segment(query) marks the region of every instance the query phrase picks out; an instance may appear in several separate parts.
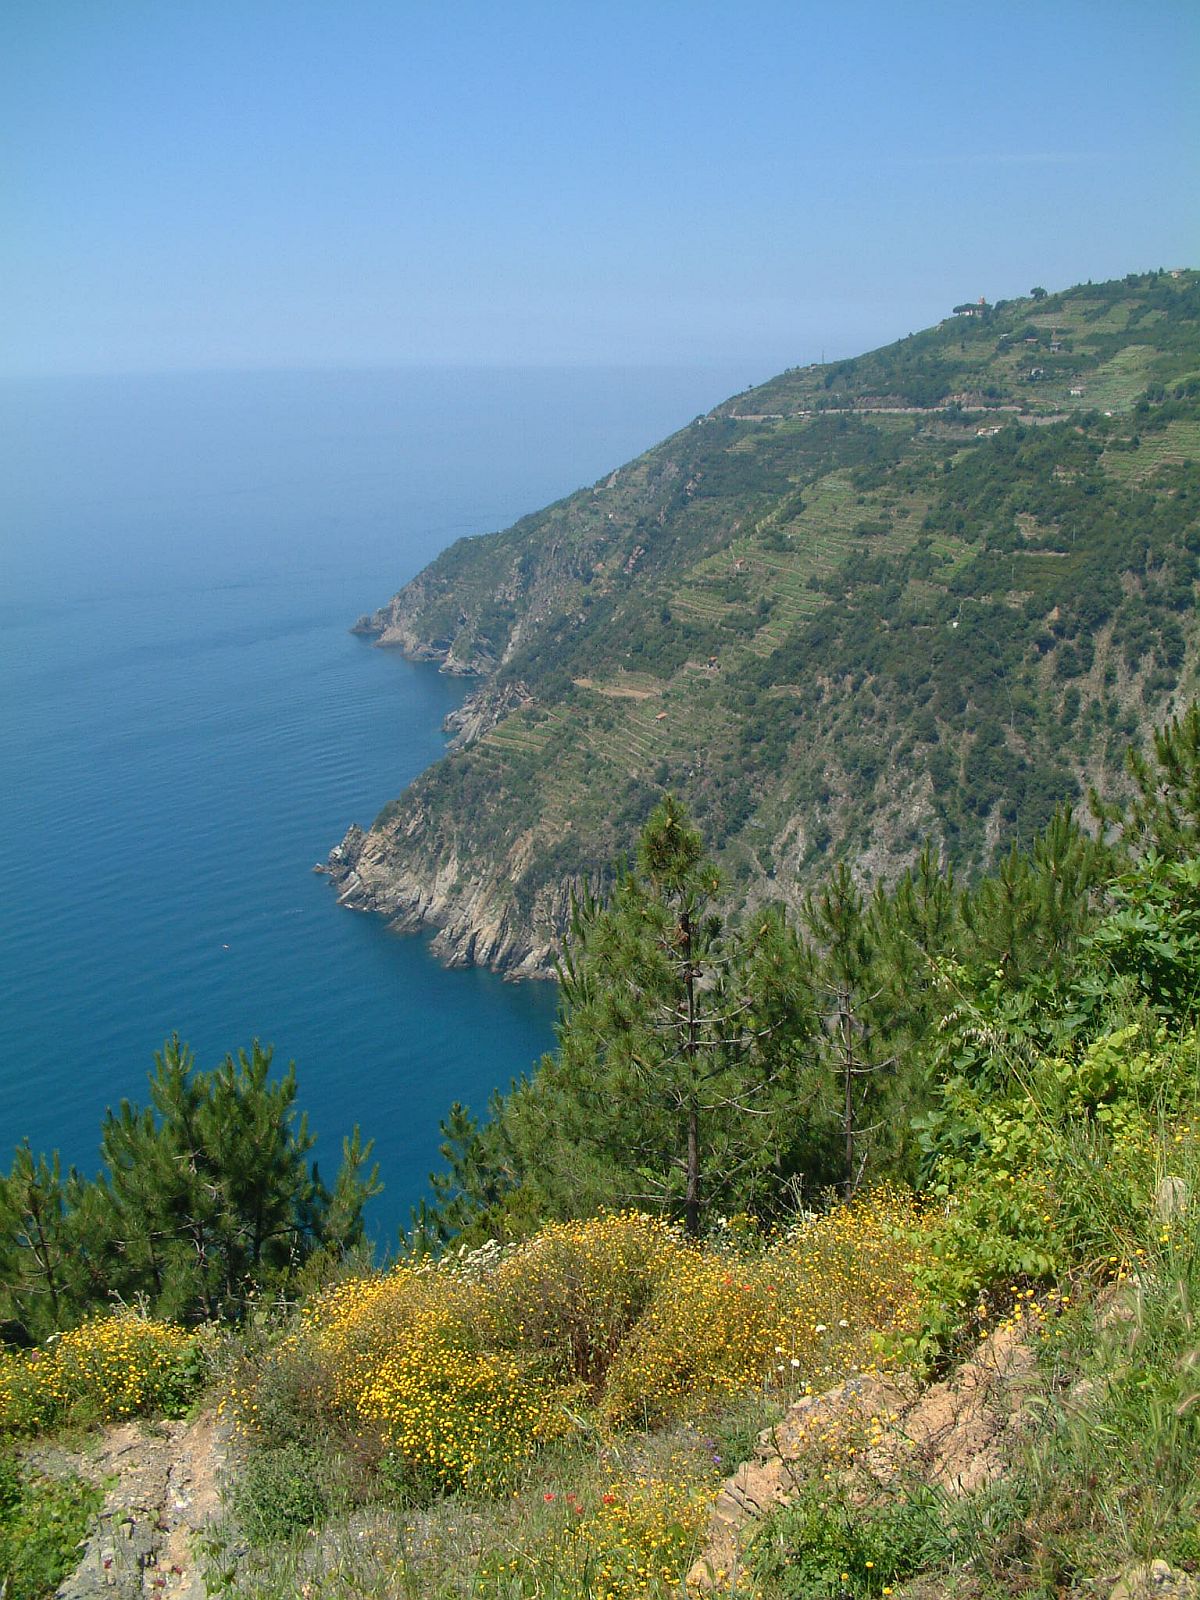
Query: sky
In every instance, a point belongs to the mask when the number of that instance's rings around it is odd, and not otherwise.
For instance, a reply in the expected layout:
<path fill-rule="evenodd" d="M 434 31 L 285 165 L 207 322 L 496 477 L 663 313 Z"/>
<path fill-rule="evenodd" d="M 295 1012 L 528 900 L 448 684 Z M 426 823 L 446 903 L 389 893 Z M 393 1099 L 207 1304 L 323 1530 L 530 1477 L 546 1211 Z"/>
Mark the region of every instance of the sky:
<path fill-rule="evenodd" d="M 1159 266 L 1200 265 L 1200 3 L 1196 0 L 999 0 L 976 6 L 889 0 L 639 0 L 3 0 L 0 28 L 0 373 L 21 374 L 455 364 L 746 364 L 748 381 L 809 360 L 847 356 L 930 324 L 963 298 L 1000 298 Z"/>

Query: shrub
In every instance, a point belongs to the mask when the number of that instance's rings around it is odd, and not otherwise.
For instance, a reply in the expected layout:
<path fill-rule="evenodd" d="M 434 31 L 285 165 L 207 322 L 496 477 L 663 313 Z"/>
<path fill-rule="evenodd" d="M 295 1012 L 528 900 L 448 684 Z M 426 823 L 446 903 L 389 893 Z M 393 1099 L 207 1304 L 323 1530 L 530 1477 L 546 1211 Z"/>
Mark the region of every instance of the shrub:
<path fill-rule="evenodd" d="M 111 1421 L 155 1411 L 178 1412 L 187 1404 L 199 1383 L 203 1352 L 198 1338 L 173 1325 L 126 1311 L 92 1319 L 59 1337 L 47 1348 L 0 1357 L 0 1428 L 30 1432 L 64 1420 Z"/>
<path fill-rule="evenodd" d="M 570 1424 L 554 1394 L 531 1382 L 521 1362 L 510 1355 L 471 1349 L 443 1336 L 434 1317 L 422 1326 L 418 1341 L 385 1354 L 372 1380 L 359 1397 L 359 1409 L 366 1422 L 375 1424 L 410 1472 L 415 1487 L 442 1490 L 469 1489 L 487 1494 L 505 1489 L 540 1444 L 566 1430 Z"/>
<path fill-rule="evenodd" d="M 927 1255 L 926 1232 L 911 1197 L 897 1189 L 881 1188 L 848 1205 L 806 1221 L 761 1251 L 739 1247 L 723 1252 L 679 1246 L 671 1272 L 613 1363 L 604 1399 L 605 1414 L 612 1423 L 659 1421 L 695 1404 L 723 1399 L 770 1382 L 785 1388 L 823 1383 L 877 1358 L 881 1334 L 892 1339 L 916 1330 L 922 1306 L 913 1281 L 915 1265 Z"/>
<path fill-rule="evenodd" d="M 811 1485 L 769 1523 L 756 1540 L 750 1556 L 757 1575 L 780 1600 L 868 1600 L 891 1593 L 892 1587 L 937 1564 L 948 1552 L 950 1541 L 943 1519 L 943 1504 L 936 1492 L 919 1486 L 907 1494 L 880 1496 L 862 1505 L 826 1486 Z"/>
<path fill-rule="evenodd" d="M 409 1494 L 465 1490 L 490 1495 L 505 1489 L 546 1442 L 599 1423 L 611 1430 L 639 1421 L 658 1422 L 771 1386 L 782 1393 L 826 1381 L 878 1358 L 881 1336 L 912 1336 L 921 1309 L 912 1274 L 927 1254 L 926 1230 L 909 1195 L 885 1188 L 765 1243 L 753 1227 L 725 1229 L 725 1243 L 698 1245 L 661 1222 L 629 1213 L 549 1226 L 524 1244 L 441 1264 L 403 1265 L 384 1275 L 348 1280 L 316 1300 L 251 1381 L 235 1382 L 229 1395 L 252 1438 L 275 1447 L 339 1435 L 344 1452 L 384 1463 L 385 1474 Z"/>
<path fill-rule="evenodd" d="M 338 1418 L 332 1402 L 329 1368 L 311 1342 L 292 1331 L 279 1338 L 269 1350 L 245 1349 L 225 1379 L 217 1413 L 232 1413 L 242 1435 L 274 1445 L 321 1443 L 338 1432 Z"/>
<path fill-rule="evenodd" d="M 232 1498 L 232 1509 L 244 1533 L 256 1545 L 285 1539 L 320 1525 L 330 1512 L 330 1501 L 320 1455 L 295 1444 L 252 1450 L 237 1478 Z"/>
<path fill-rule="evenodd" d="M 679 1252 L 679 1243 L 665 1224 L 640 1214 L 607 1214 L 582 1222 L 549 1225 L 501 1263 L 489 1287 L 486 1317 L 492 1336 L 502 1344 L 517 1344 L 544 1353 L 550 1371 L 563 1381 L 577 1380 L 597 1395 L 620 1345 L 669 1276 Z"/>
<path fill-rule="evenodd" d="M 1191 1122 L 1184 1114 L 1195 1091 L 1197 1039 L 1191 1032 L 1172 1042 L 1162 1030 L 1129 1023 L 1057 1054 L 997 1044 L 999 1082 L 984 1087 L 977 1073 L 952 1076 L 941 1088 L 941 1107 L 923 1120 L 923 1144 L 934 1155 L 933 1186 L 948 1215 L 919 1274 L 931 1309 L 921 1341 L 927 1353 L 935 1354 L 973 1313 L 978 1326 L 1013 1289 L 1015 1281 L 1052 1283 L 1081 1268 L 1098 1278 L 1118 1275 L 1133 1258 L 1163 1170 L 1164 1152 L 1190 1139 Z"/>
<path fill-rule="evenodd" d="M 479 1332 L 484 1289 L 447 1271 L 421 1271 L 404 1265 L 381 1278 L 349 1280 L 316 1304 L 308 1318 L 306 1334 L 327 1369 L 330 1401 L 345 1419 L 376 1431 L 383 1446 L 394 1453 L 415 1487 L 495 1491 L 504 1486 L 539 1445 L 568 1426 L 556 1389 L 537 1379 L 527 1359 L 508 1351 L 485 1348 Z"/>

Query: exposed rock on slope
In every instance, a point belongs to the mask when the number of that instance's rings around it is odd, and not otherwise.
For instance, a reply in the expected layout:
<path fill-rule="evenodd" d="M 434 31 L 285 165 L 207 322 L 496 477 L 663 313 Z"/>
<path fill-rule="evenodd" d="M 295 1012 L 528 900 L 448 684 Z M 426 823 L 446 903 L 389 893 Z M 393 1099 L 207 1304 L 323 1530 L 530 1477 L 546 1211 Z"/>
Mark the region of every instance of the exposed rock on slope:
<path fill-rule="evenodd" d="M 951 1378 L 921 1391 L 903 1376 L 853 1378 L 825 1394 L 808 1398 L 791 1407 L 779 1425 L 762 1433 L 756 1455 L 726 1482 L 715 1504 L 703 1552 L 688 1575 L 689 1590 L 704 1592 L 736 1585 L 744 1547 L 761 1519 L 776 1507 L 786 1504 L 817 1458 L 850 1438 L 863 1440 L 845 1474 L 848 1492 L 862 1494 L 867 1483 L 874 1488 L 921 1481 L 954 1496 L 972 1493 L 1001 1476 L 1009 1464 L 1013 1445 L 1028 1421 L 1021 1407 L 1030 1390 L 1035 1364 L 1033 1351 L 1017 1329 L 1006 1328 L 984 1341 L 974 1355 Z"/>
<path fill-rule="evenodd" d="M 392 930 L 404 934 L 436 929 L 431 949 L 449 967 L 483 965 L 515 977 L 546 976 L 552 972 L 561 932 L 569 921 L 571 892 L 579 880 L 569 879 L 543 884 L 526 914 L 520 914 L 508 895 L 505 869 L 516 870 L 507 860 L 496 874 L 464 882 L 457 858 L 452 854 L 436 864 L 431 872 L 413 868 L 400 842 L 384 831 L 351 828 L 329 857 L 328 869 L 337 883 L 339 904 L 383 916 Z"/>
<path fill-rule="evenodd" d="M 206 1412 L 189 1422 L 167 1422 L 151 1426 L 135 1421 L 106 1429 L 97 1448 L 77 1456 L 39 1463 L 49 1472 L 67 1466 L 107 1486 L 105 1501 L 88 1536 L 78 1569 L 57 1589 L 58 1600 L 129 1600 L 148 1595 L 174 1597 L 178 1600 L 203 1600 L 207 1593 L 194 1540 L 220 1513 L 219 1479 L 225 1460 L 226 1444 L 213 1412 Z"/>
<path fill-rule="evenodd" d="M 524 682 L 510 680 L 495 686 L 489 685 L 469 696 L 462 706 L 447 715 L 443 723 L 443 731 L 453 736 L 448 749 L 452 752 L 469 748 L 490 732 L 511 713 L 534 706 L 534 698 Z"/>

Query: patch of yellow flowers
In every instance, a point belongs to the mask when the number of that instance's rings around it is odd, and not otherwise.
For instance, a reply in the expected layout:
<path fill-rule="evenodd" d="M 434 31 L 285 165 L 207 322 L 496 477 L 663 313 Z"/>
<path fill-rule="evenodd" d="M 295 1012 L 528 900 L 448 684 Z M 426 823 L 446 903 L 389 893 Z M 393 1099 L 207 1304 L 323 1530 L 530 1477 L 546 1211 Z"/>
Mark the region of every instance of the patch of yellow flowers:
<path fill-rule="evenodd" d="M 0 1429 L 22 1431 L 41 1428 L 73 1415 L 88 1420 L 117 1421 L 164 1407 L 174 1398 L 179 1387 L 181 1367 L 191 1347 L 192 1336 L 173 1324 L 144 1317 L 128 1309 L 91 1319 L 45 1346 L 29 1352 L 0 1354 Z"/>
<path fill-rule="evenodd" d="M 549 1503 L 536 1534 L 519 1547 L 486 1559 L 479 1572 L 476 1592 L 481 1596 L 503 1596 L 507 1600 L 549 1594 L 586 1594 L 596 1600 L 641 1600 L 680 1593 L 680 1576 L 693 1558 L 708 1517 L 711 1495 L 696 1485 L 653 1475 L 632 1481 L 611 1481 L 599 1495 L 547 1494 L 541 1498 Z"/>
<path fill-rule="evenodd" d="M 606 1214 L 586 1221 L 551 1225 L 517 1248 L 499 1255 L 483 1274 L 450 1261 L 437 1267 L 407 1265 L 340 1284 L 307 1307 L 299 1333 L 279 1349 L 276 1360 L 303 1359 L 320 1373 L 321 1402 L 345 1428 L 372 1436 L 412 1475 L 438 1489 L 495 1493 L 509 1486 L 541 1444 L 584 1425 L 611 1430 L 666 1421 L 766 1384 L 788 1395 L 873 1363 L 882 1337 L 898 1345 L 921 1316 L 913 1269 L 929 1234 L 909 1194 L 883 1187 L 845 1207 L 805 1221 L 771 1242 L 733 1238 L 728 1246 L 696 1245 L 665 1222 L 639 1213 Z M 243 1422 L 254 1425 L 253 1397 L 241 1404 Z"/>
<path fill-rule="evenodd" d="M 668 1290 L 682 1254 L 679 1235 L 660 1219 L 629 1212 L 602 1214 L 587 1221 L 549 1224 L 500 1262 L 490 1281 L 484 1314 L 489 1338 L 505 1346 L 537 1349 L 544 1364 L 563 1380 L 581 1382 L 594 1397 L 603 1390 L 611 1364 L 633 1328 L 640 1324 L 650 1306 Z"/>
<path fill-rule="evenodd" d="M 403 1265 L 380 1278 L 352 1280 L 341 1285 L 306 1314 L 308 1338 L 328 1374 L 332 1405 L 374 1431 L 410 1472 L 440 1488 L 496 1493 L 539 1445 L 570 1427 L 563 1388 L 547 1385 L 531 1370 L 530 1355 L 497 1348 L 480 1337 L 486 1321 L 486 1288 L 447 1273 L 430 1274 Z"/>
<path fill-rule="evenodd" d="M 610 1369 L 603 1402 L 604 1415 L 612 1424 L 659 1422 L 701 1402 L 726 1398 L 768 1383 L 783 1391 L 824 1385 L 873 1362 L 882 1337 L 895 1342 L 917 1329 L 921 1307 L 912 1272 L 928 1237 L 910 1194 L 883 1186 L 857 1201 L 799 1224 L 758 1253 L 735 1249 L 725 1252 L 678 1245 L 672 1269 L 631 1339 L 625 1340 Z"/>

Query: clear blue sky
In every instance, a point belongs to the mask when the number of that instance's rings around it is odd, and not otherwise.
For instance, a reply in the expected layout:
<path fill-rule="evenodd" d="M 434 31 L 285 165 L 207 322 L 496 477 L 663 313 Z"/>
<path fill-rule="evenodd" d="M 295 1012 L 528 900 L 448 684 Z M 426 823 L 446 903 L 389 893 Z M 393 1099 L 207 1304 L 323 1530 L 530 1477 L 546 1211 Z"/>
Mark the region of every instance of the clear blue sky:
<path fill-rule="evenodd" d="M 0 11 L 0 369 L 17 373 L 460 362 L 547 363 L 747 363 L 748 379 L 821 355 L 844 356 L 930 323 L 964 297 L 995 298 L 1148 267 L 1200 264 L 1200 0 L 1047 0 L 966 5 L 890 0 L 641 0 L 641 4 L 459 0 L 6 0 Z"/>

